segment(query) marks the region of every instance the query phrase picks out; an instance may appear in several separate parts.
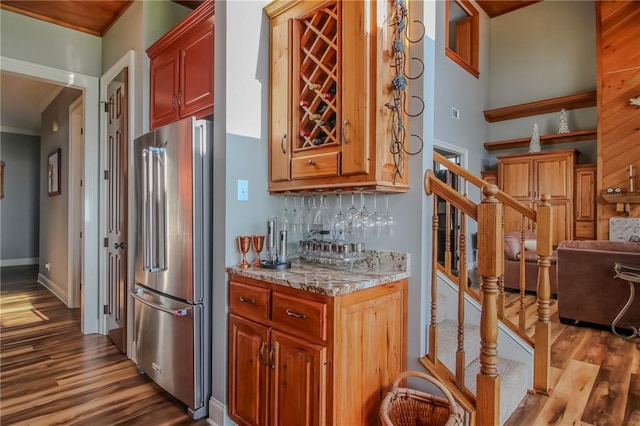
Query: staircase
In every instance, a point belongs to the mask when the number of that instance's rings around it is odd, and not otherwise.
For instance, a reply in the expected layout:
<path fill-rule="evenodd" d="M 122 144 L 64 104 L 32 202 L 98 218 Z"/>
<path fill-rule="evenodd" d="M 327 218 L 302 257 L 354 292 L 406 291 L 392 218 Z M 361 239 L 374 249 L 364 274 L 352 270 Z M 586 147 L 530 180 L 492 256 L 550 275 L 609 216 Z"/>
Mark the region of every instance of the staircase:
<path fill-rule="evenodd" d="M 447 386 L 467 414 L 467 424 L 490 425 L 503 424 L 508 418 L 528 391 L 543 394 L 549 394 L 550 339 L 549 304 L 550 300 L 549 271 L 551 248 L 551 208 L 548 196 L 542 195 L 540 205 L 534 210 L 521 204 L 508 195 L 434 152 L 434 161 L 443 165 L 448 174 L 447 181 L 443 182 L 429 169 L 425 174 L 425 192 L 434 199 L 431 292 L 431 319 L 429 327 L 429 352 L 420 360 L 426 369 Z M 536 226 L 539 270 L 535 334 L 532 339 L 525 334 L 527 327 L 524 311 L 524 259 L 522 259 L 520 286 L 521 314 L 517 325 L 504 318 L 503 244 L 502 213 L 503 203 L 522 215 L 522 244 L 524 244 L 524 225 L 530 220 Z M 478 271 L 482 278 L 480 297 L 467 289 L 466 248 L 468 220 L 476 220 L 478 232 Z M 483 201 L 478 205 L 453 188 L 465 188 L 467 182 L 482 189 Z M 444 250 L 438 250 L 439 238 L 442 234 L 438 212 L 446 211 L 444 222 Z M 453 178 L 466 181 L 450 185 Z"/>

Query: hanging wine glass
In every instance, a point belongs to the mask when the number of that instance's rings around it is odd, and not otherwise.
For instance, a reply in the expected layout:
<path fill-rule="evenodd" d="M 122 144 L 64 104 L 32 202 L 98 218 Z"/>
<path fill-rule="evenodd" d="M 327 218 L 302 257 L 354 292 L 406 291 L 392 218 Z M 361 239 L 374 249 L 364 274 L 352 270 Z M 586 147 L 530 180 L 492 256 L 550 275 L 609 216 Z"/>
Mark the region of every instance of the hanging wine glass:
<path fill-rule="evenodd" d="M 373 197 L 373 211 L 367 219 L 367 223 L 368 229 L 372 231 L 373 236 L 379 236 L 381 229 L 381 217 L 377 211 L 377 194 L 378 193 L 374 192 Z"/>
<path fill-rule="evenodd" d="M 294 220 L 296 225 L 297 230 L 301 235 L 303 240 L 306 238 L 306 234 L 309 231 L 308 226 L 307 215 L 308 213 L 305 204 L 305 197 L 304 195 L 300 197 L 301 201 L 300 208 L 297 212 Z"/>
<path fill-rule="evenodd" d="M 353 191 L 351 194 L 351 206 L 346 210 L 345 215 L 345 219 L 347 223 L 347 226 L 350 232 L 353 232 L 353 220 L 356 215 L 358 211 L 358 209 L 355 205 L 355 194 Z"/>
<path fill-rule="evenodd" d="M 354 233 L 360 237 L 365 237 L 367 232 L 368 224 L 368 219 L 369 213 L 367 209 L 365 204 L 364 193 L 362 189 L 360 189 L 360 208 L 356 214 L 353 219 L 353 223 Z"/>
<path fill-rule="evenodd" d="M 313 224 L 315 228 L 321 231 L 329 228 L 330 224 L 328 209 L 326 205 L 326 197 L 324 194 L 320 194 L 320 200 L 319 205 L 316 210 L 314 214 Z"/>
<path fill-rule="evenodd" d="M 293 233 L 293 220 L 291 216 L 291 212 L 288 206 L 288 195 L 285 194 L 283 207 L 281 213 L 281 229 L 285 230 L 290 233 Z"/>
<path fill-rule="evenodd" d="M 347 239 L 347 230 L 346 215 L 342 211 L 342 193 L 338 193 L 336 202 L 337 210 L 335 214 L 332 219 L 332 223 L 331 230 L 332 228 L 333 238 L 334 242 L 350 242 L 350 235 Z"/>
<path fill-rule="evenodd" d="M 383 216 L 383 223 L 384 221 L 383 231 L 386 236 L 392 236 L 393 234 L 394 219 L 389 210 L 388 195 L 389 194 L 385 194 L 385 208 L 386 210 Z"/>

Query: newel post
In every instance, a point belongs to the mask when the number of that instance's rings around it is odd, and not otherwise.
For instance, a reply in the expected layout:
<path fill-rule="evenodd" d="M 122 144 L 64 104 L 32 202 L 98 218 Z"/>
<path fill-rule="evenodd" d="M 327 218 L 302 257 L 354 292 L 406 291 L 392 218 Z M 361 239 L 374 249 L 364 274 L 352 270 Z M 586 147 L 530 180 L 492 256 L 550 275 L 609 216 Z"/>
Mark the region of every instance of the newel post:
<path fill-rule="evenodd" d="M 538 208 L 537 215 L 538 228 L 537 226 L 536 246 L 539 264 L 537 287 L 537 321 L 535 327 L 534 377 L 534 392 L 548 395 L 550 391 L 550 349 L 551 343 L 550 320 L 550 269 L 553 239 L 552 207 L 550 203 L 550 195 L 545 194 L 541 196 L 542 202 Z"/>
<path fill-rule="evenodd" d="M 478 270 L 482 278 L 481 290 L 482 294 L 482 307 L 480 325 L 481 344 L 480 363 L 480 372 L 477 376 L 477 390 L 476 401 L 477 423 L 480 426 L 499 424 L 500 414 L 500 378 L 497 371 L 498 357 L 497 341 L 498 337 L 498 277 L 502 274 L 504 257 L 502 222 L 502 212 L 503 206 L 495 197 L 498 190 L 495 185 L 489 184 L 482 188 L 485 198 L 478 207 Z"/>

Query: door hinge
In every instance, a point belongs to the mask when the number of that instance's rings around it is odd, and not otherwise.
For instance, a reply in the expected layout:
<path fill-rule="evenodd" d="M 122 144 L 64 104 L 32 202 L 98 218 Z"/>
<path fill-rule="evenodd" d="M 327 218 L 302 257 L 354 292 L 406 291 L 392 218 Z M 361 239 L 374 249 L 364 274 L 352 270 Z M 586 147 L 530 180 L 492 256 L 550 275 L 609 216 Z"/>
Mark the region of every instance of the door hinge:
<path fill-rule="evenodd" d="M 80 187 L 84 186 L 83 185 L 83 181 L 81 178 L 80 183 Z"/>
<path fill-rule="evenodd" d="M 104 170 L 104 180 L 108 180 L 109 178 L 109 172 L 108 170 Z"/>
<path fill-rule="evenodd" d="M 82 239 L 83 235 L 81 230 L 80 233 L 80 239 Z"/>
<path fill-rule="evenodd" d="M 82 128 L 80 128 L 80 134 L 83 135 L 84 133 L 84 129 Z"/>
<path fill-rule="evenodd" d="M 105 101 L 99 101 L 99 103 L 104 105 L 104 112 L 109 112 L 109 102 Z"/>
<path fill-rule="evenodd" d="M 104 238 L 103 242 L 103 246 L 106 247 L 108 247 L 109 241 L 108 243 L 108 238 Z"/>
<path fill-rule="evenodd" d="M 108 314 L 109 310 L 108 309 L 108 305 L 103 305 L 103 314 L 106 314 L 104 315 Z"/>

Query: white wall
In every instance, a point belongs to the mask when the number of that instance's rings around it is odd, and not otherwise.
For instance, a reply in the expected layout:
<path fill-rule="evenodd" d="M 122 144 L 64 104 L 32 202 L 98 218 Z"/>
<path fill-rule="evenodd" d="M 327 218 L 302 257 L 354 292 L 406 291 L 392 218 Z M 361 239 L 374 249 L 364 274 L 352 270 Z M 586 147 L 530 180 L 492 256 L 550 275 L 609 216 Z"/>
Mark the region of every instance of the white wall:
<path fill-rule="evenodd" d="M 543 1 L 501 16 L 491 19 L 490 86 L 490 98 L 484 109 L 496 108 L 595 90 L 597 73 L 595 29 L 595 1 Z M 534 123 L 538 123 L 541 135 L 557 133 L 559 118 L 559 112 L 492 123 L 489 127 L 489 141 L 526 137 L 531 135 Z M 597 122 L 596 107 L 566 111 L 571 130 L 582 130 L 595 129 Z M 544 150 L 578 148 L 583 154 L 579 160 L 582 163 L 596 163 L 596 146 L 595 142 L 574 143 L 543 147 Z M 527 148 L 516 150 L 493 152 L 498 155 L 515 152 L 526 152 Z M 490 162 L 496 164 L 494 157 Z"/>
<path fill-rule="evenodd" d="M 69 105 L 83 93 L 75 89 L 65 88 L 47 108 L 42 113 L 41 145 L 40 156 L 40 171 L 46 170 L 49 155 L 57 149 L 61 149 L 60 178 L 59 185 L 62 193 L 55 196 L 48 196 L 47 173 L 40 173 L 40 257 L 39 274 L 45 277 L 52 289 L 63 301 L 67 302 L 68 286 L 68 221 L 69 187 L 68 183 L 69 169 Z M 54 120 L 58 126 L 58 130 L 54 132 L 52 126 Z M 47 262 L 50 266 L 49 271 L 44 267 Z"/>
<path fill-rule="evenodd" d="M 0 44 L 0 50 L 3 56 L 96 77 L 101 74 L 101 38 L 39 20 L 28 17 L 2 9 L 0 13 L 0 27 L 1 31 Z"/>
<path fill-rule="evenodd" d="M 5 162 L 4 175 L 4 197 L 0 202 L 0 266 L 7 266 L 36 263 L 39 255 L 39 205 L 40 169 L 40 136 L 1 132 L 0 137 L 0 160 Z"/>

